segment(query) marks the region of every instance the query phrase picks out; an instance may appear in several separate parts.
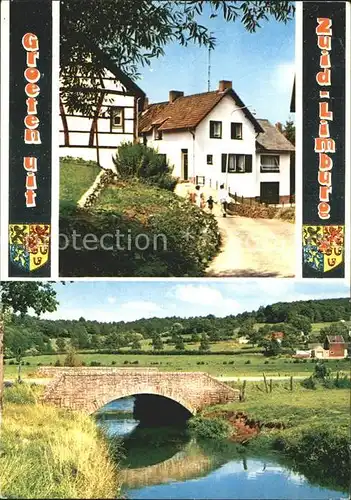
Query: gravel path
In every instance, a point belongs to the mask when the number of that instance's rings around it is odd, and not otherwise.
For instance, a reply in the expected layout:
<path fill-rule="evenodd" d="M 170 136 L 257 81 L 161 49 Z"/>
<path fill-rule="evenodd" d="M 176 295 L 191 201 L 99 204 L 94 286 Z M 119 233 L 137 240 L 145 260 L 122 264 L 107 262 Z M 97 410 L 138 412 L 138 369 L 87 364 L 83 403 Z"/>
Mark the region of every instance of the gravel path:
<path fill-rule="evenodd" d="M 222 234 L 222 250 L 215 258 L 207 270 L 207 276 L 228 277 L 295 277 L 295 225 L 278 219 L 254 219 L 237 216 L 228 216 L 226 218 L 218 216 L 217 220 Z"/>

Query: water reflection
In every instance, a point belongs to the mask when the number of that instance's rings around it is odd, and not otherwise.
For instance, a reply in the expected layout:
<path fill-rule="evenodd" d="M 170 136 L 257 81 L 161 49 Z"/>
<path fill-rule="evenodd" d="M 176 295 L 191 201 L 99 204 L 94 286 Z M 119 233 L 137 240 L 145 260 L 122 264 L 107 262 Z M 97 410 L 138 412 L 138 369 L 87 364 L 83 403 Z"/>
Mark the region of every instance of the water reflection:
<path fill-rule="evenodd" d="M 122 437 L 125 455 L 122 465 L 123 494 L 128 498 L 153 499 L 163 498 L 176 499 L 228 499 L 297 499 L 316 500 L 348 498 L 340 492 L 310 484 L 305 476 L 292 471 L 288 465 L 282 463 L 280 457 L 271 455 L 257 456 L 250 456 L 245 448 L 230 442 L 197 441 L 189 436 L 184 428 L 174 427 L 148 429 L 139 427 L 139 422 L 131 418 L 133 399 L 129 398 L 108 404 L 107 411 L 98 416 L 98 422 L 106 428 L 109 436 L 113 439 Z"/>

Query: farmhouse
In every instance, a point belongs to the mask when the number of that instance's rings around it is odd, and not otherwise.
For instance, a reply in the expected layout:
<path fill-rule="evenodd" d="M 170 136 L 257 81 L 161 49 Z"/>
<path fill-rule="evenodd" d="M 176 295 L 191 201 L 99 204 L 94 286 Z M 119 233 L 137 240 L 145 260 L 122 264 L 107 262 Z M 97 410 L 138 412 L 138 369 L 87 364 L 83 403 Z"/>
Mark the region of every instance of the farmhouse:
<path fill-rule="evenodd" d="M 60 91 L 60 115 L 61 119 L 60 140 L 60 156 L 82 157 L 86 160 L 95 160 L 102 168 L 113 168 L 112 155 L 116 154 L 117 147 L 123 142 L 135 142 L 138 138 L 138 113 L 143 109 L 145 94 L 140 88 L 97 47 L 93 47 L 94 56 L 98 56 L 105 70 L 102 78 L 90 78 L 79 76 L 74 80 L 74 85 L 70 88 L 65 87 L 63 95 Z M 73 111 L 68 104 L 77 93 L 83 95 L 83 104 L 93 103 L 88 106 L 79 106 Z"/>
<path fill-rule="evenodd" d="M 188 96 L 179 91 L 169 91 L 169 101 L 145 106 L 145 110 L 141 113 L 139 121 L 139 134 L 145 144 L 157 148 L 160 154 L 166 155 L 170 164 L 174 165 L 173 176 L 217 189 L 223 183 L 231 193 L 269 203 L 289 202 L 292 194 L 290 186 L 290 155 L 294 150 L 294 146 L 268 120 L 256 118 L 232 88 L 232 81 L 221 80 L 217 90 Z"/>
<path fill-rule="evenodd" d="M 347 356 L 347 345 L 342 335 L 335 335 L 333 336 L 326 336 L 326 338 L 324 344 L 324 349 L 329 351 L 329 358 L 343 358 Z"/>

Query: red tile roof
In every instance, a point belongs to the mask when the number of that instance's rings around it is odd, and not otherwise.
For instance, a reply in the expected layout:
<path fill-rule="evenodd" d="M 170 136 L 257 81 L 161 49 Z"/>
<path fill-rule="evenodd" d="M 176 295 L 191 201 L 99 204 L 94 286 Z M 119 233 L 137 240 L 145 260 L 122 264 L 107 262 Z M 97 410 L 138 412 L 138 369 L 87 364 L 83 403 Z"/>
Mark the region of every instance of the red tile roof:
<path fill-rule="evenodd" d="M 151 131 L 154 125 L 160 125 L 159 130 L 165 131 L 191 129 L 195 128 L 222 99 L 225 96 L 231 96 L 239 107 L 244 107 L 244 104 L 233 89 L 227 89 L 223 91 L 218 90 L 214 91 L 179 97 L 173 102 L 163 102 L 150 105 L 141 115 L 139 119 L 139 133 L 147 133 Z M 255 128 L 256 132 L 263 132 L 264 130 L 261 125 L 250 112 L 248 108 L 244 108 L 243 111 L 248 119 L 251 121 Z"/>
<path fill-rule="evenodd" d="M 345 341 L 342 335 L 336 335 L 334 336 L 327 336 L 327 339 L 329 343 L 345 344 Z"/>

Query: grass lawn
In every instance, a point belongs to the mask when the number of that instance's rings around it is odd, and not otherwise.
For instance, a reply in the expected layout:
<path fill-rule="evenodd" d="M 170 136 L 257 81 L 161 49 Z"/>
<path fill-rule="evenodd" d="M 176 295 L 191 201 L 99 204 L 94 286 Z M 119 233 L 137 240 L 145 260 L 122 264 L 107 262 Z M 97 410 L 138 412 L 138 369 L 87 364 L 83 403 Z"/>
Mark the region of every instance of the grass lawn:
<path fill-rule="evenodd" d="M 76 204 L 81 197 L 93 183 L 97 175 L 101 169 L 93 164 L 81 163 L 77 161 L 67 162 L 60 162 L 60 200 L 61 206 L 67 203 L 72 204 Z"/>
<path fill-rule="evenodd" d="M 333 425 L 347 429 L 349 425 L 349 416 L 350 394 L 349 389 L 327 389 L 319 387 L 315 390 L 304 389 L 297 381 L 294 385 L 294 389 L 291 393 L 289 386 L 289 381 L 284 382 L 273 382 L 273 392 L 266 394 L 263 382 L 256 383 L 248 382 L 246 388 L 246 401 L 238 404 L 237 402 L 219 406 L 228 410 L 241 410 L 248 414 L 250 417 L 263 422 L 277 422 L 282 423 L 287 427 L 293 427 L 317 424 L 321 424 L 325 419 L 333 421 Z M 239 384 L 229 384 L 234 387 L 239 387 Z"/>
<path fill-rule="evenodd" d="M 119 213 L 143 223 L 147 221 L 149 217 L 169 211 L 169 206 L 174 200 L 178 198 L 174 193 L 157 187 L 148 185 L 141 182 L 133 181 L 124 182 L 120 181 L 117 185 L 108 187 L 102 192 L 95 206 L 97 208 L 112 209 L 114 213 Z"/>
<path fill-rule="evenodd" d="M 101 366 L 140 367 L 153 367 L 163 371 L 204 371 L 214 376 L 261 376 L 263 372 L 273 376 L 307 375 L 313 372 L 315 364 L 310 361 L 294 363 L 292 359 L 281 358 L 268 360 L 262 354 L 216 355 L 156 355 L 150 354 L 138 355 L 128 354 L 122 355 L 86 353 L 78 356 L 89 366 L 92 361 L 100 362 Z M 24 375 L 35 372 L 38 364 L 44 365 L 55 364 L 58 358 L 62 364 L 66 355 L 44 355 L 23 358 L 24 362 L 29 362 L 31 366 L 23 366 L 22 371 Z M 348 373 L 349 363 L 343 360 L 335 360 L 326 362 L 333 372 L 339 370 Z M 17 366 L 6 363 L 5 368 L 5 377 L 15 377 L 17 372 Z"/>
<path fill-rule="evenodd" d="M 78 412 L 74 413 L 41 404 L 36 402 L 40 389 L 35 391 L 26 385 L 5 389 L 4 417 L 1 438 L 0 468 L 1 472 L 1 492 L 4 498 L 118 498 L 119 480 L 118 471 L 108 455 L 108 448 L 93 420 L 89 416 Z"/>

